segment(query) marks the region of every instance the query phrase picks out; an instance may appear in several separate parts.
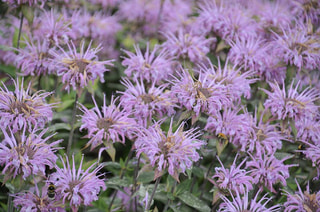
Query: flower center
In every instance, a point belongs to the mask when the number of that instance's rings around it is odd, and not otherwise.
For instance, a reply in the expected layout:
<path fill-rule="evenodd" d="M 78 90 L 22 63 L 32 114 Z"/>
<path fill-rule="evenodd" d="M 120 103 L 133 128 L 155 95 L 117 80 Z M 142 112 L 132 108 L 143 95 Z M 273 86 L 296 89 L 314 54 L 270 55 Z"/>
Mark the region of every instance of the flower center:
<path fill-rule="evenodd" d="M 77 72 L 84 73 L 85 73 L 87 66 L 87 65 L 91 63 L 91 61 L 84 59 L 76 59 L 72 60 L 67 59 L 63 60 L 64 61 L 62 62 L 68 65 L 69 65 L 69 69 Z"/>
<path fill-rule="evenodd" d="M 145 95 L 141 95 L 140 97 L 145 104 L 148 104 L 154 101 L 155 99 L 156 98 L 152 95 L 150 94 L 143 94 Z"/>
<path fill-rule="evenodd" d="M 27 145 L 23 145 L 19 144 L 17 145 L 19 146 L 15 147 L 16 152 L 17 152 L 20 163 L 23 164 L 26 162 L 26 158 L 28 158 L 28 160 L 33 159 L 33 157 L 35 153 L 34 149 L 29 145 L 31 144 Z M 18 140 L 17 138 L 17 142 L 19 142 Z M 30 139 L 29 137 L 28 139 Z"/>
<path fill-rule="evenodd" d="M 303 52 L 308 50 L 308 46 L 306 44 L 302 43 L 301 43 L 295 42 L 297 43 L 292 44 L 291 49 L 296 49 L 300 55 L 302 52 Z"/>
<path fill-rule="evenodd" d="M 32 111 L 34 111 L 34 109 L 27 104 L 28 103 L 24 101 L 26 100 L 18 101 L 17 100 L 15 101 L 11 104 L 11 110 L 13 114 L 24 114 L 28 116 L 31 115 Z"/>
<path fill-rule="evenodd" d="M 204 88 L 202 87 L 202 83 L 198 81 L 199 82 L 195 82 L 194 85 L 195 90 L 196 88 L 197 95 L 196 93 L 196 98 L 206 101 L 211 95 L 211 94 L 208 88 Z"/>
<path fill-rule="evenodd" d="M 43 60 L 45 58 L 49 58 L 49 56 L 50 56 L 48 52 L 40 52 L 39 55 L 39 60 Z"/>
<path fill-rule="evenodd" d="M 195 96 L 199 99 L 203 100 L 207 100 L 211 95 L 210 96 L 210 91 L 206 88 L 197 88 L 197 96 Z"/>
<path fill-rule="evenodd" d="M 264 134 L 263 130 L 259 129 L 257 132 L 257 137 L 258 141 L 262 142 L 263 141 L 268 137 Z"/>
<path fill-rule="evenodd" d="M 43 209 L 47 209 L 49 203 L 47 199 L 48 198 L 42 198 L 37 196 L 36 195 L 35 200 L 34 202 L 38 210 L 36 211 L 43 211 Z"/>
<path fill-rule="evenodd" d="M 304 194 L 304 195 L 306 198 L 304 199 L 303 208 L 307 211 L 317 211 L 318 208 L 319 210 L 320 205 L 318 201 L 317 200 L 316 194 L 310 194 L 305 191 Z"/>
<path fill-rule="evenodd" d="M 301 109 L 304 109 L 305 107 L 305 103 L 297 100 L 295 99 L 290 98 L 286 98 L 285 101 L 286 105 L 288 102 L 288 104 L 292 104 L 297 106 Z"/>
<path fill-rule="evenodd" d="M 315 0 L 314 1 L 312 0 L 312 1 L 304 3 L 303 6 L 303 7 L 306 12 L 307 13 L 308 13 L 313 10 L 317 10 L 315 9 L 319 7 L 319 6 L 317 1 Z"/>
<path fill-rule="evenodd" d="M 145 68 L 146 68 L 150 69 L 151 67 L 152 66 L 148 63 L 144 62 L 142 67 Z"/>
<path fill-rule="evenodd" d="M 175 143 L 174 144 L 174 139 L 171 139 L 174 137 L 170 136 L 166 139 L 166 141 L 164 145 L 164 146 L 166 149 L 168 153 L 168 150 L 172 148 L 173 147 Z"/>
<path fill-rule="evenodd" d="M 85 72 L 87 66 L 89 63 L 89 62 L 82 59 L 80 60 L 75 60 L 75 64 L 78 68 L 78 71 L 82 73 L 84 73 L 84 70 Z"/>
<path fill-rule="evenodd" d="M 114 124 L 113 120 L 109 118 L 101 118 L 103 119 L 99 119 L 97 122 L 97 127 L 100 129 L 105 129 L 103 130 L 108 131 L 110 127 Z"/>

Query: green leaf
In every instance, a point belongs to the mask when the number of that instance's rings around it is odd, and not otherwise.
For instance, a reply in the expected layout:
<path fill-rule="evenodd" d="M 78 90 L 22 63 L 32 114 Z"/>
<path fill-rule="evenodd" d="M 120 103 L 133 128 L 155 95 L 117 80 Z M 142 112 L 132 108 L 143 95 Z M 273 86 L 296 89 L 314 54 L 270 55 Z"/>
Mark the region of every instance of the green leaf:
<path fill-rule="evenodd" d="M 198 210 L 198 211 L 205 212 L 209 212 L 211 211 L 209 206 L 204 202 L 198 198 L 196 197 L 191 193 L 187 191 L 186 191 L 182 193 L 177 197 L 181 200 L 186 204 Z"/>
<path fill-rule="evenodd" d="M 19 29 L 17 28 L 16 27 L 12 38 L 12 46 L 16 48 L 17 48 L 18 38 L 19 33 Z"/>
<path fill-rule="evenodd" d="M 218 138 L 216 141 L 216 147 L 218 155 L 219 157 L 221 154 L 224 150 L 228 144 L 228 140 L 224 138 Z"/>
<path fill-rule="evenodd" d="M 200 178 L 203 178 L 204 176 L 204 172 L 203 168 L 201 168 L 197 166 L 193 166 L 192 169 L 192 173 L 196 176 Z"/>
<path fill-rule="evenodd" d="M 7 66 L 0 64 L 0 70 L 3 71 L 8 74 L 12 77 L 15 78 L 16 76 L 16 69 L 15 67 L 10 65 L 8 66 Z"/>
<path fill-rule="evenodd" d="M 190 189 L 193 179 L 187 179 L 189 180 L 185 180 L 181 182 L 181 183 L 177 185 L 176 191 L 176 195 L 182 194 L 183 193 L 189 190 L 190 190 Z"/>
<path fill-rule="evenodd" d="M 154 178 L 154 171 L 144 171 L 146 172 L 141 172 L 138 177 L 137 180 L 142 183 L 146 183 L 144 184 L 152 182 Z"/>
<path fill-rule="evenodd" d="M 125 47 L 127 49 L 132 49 L 134 44 L 135 44 L 135 43 L 134 39 L 130 36 L 128 36 L 124 39 L 123 39 L 122 43 Z"/>
<path fill-rule="evenodd" d="M 296 129 L 294 120 L 290 120 L 290 124 L 292 131 L 294 135 L 294 140 L 296 140 L 297 136 L 297 129 Z"/>
<path fill-rule="evenodd" d="M 278 160 L 281 160 L 286 157 L 293 157 L 294 155 L 289 153 L 281 152 L 275 152 L 274 155 Z"/>
<path fill-rule="evenodd" d="M 70 131 L 71 129 L 70 125 L 66 123 L 57 123 L 55 124 L 50 126 L 49 129 L 51 131 L 55 131 L 53 132 L 60 130 L 66 130 Z"/>
<path fill-rule="evenodd" d="M 30 26 L 32 25 L 34 17 L 34 14 L 33 7 L 25 6 L 27 5 L 22 5 L 21 10 L 24 16 L 27 20 Z"/>
<path fill-rule="evenodd" d="M 105 146 L 109 148 L 106 150 L 106 151 L 114 163 L 115 160 L 116 150 L 113 145 L 113 143 L 105 143 Z"/>
<path fill-rule="evenodd" d="M 74 101 L 74 99 L 66 99 L 68 100 L 63 100 L 60 105 L 56 108 L 57 112 L 59 112 L 64 111 L 64 110 L 72 105 L 73 105 Z"/>
<path fill-rule="evenodd" d="M 119 163 L 117 162 L 103 162 L 105 163 L 101 163 L 105 168 L 115 174 L 118 174 L 121 169 L 121 167 Z"/>
<path fill-rule="evenodd" d="M 107 186 L 112 188 L 116 188 L 116 189 L 120 187 L 129 187 L 130 185 L 130 183 L 128 179 L 124 177 L 123 179 L 119 179 L 121 178 L 117 176 L 118 177 L 114 177 L 108 180 L 107 180 L 106 184 Z"/>

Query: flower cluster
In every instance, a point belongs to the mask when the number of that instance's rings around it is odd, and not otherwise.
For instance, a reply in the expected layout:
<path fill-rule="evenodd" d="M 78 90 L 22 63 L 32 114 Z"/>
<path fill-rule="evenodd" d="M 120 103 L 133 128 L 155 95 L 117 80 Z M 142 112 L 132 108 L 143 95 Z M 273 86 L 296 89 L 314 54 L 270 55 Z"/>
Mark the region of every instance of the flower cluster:
<path fill-rule="evenodd" d="M 95 168 L 93 167 L 97 165 L 96 162 L 84 171 L 82 170 L 83 162 L 83 155 L 78 169 L 75 164 L 74 154 L 72 157 L 72 163 L 71 165 L 67 156 L 66 159 L 66 164 L 61 156 L 60 158 L 63 163 L 63 167 L 61 168 L 56 165 L 56 172 L 52 174 L 51 179 L 56 187 L 56 192 L 60 193 L 63 203 L 69 202 L 71 207 L 73 211 L 77 211 L 80 205 L 85 205 L 87 206 L 91 204 L 91 202 L 97 200 L 99 192 L 106 189 L 106 187 L 103 179 L 100 179 L 101 175 L 97 175 L 99 170 L 103 167 L 100 165 Z"/>
<path fill-rule="evenodd" d="M 137 150 L 137 155 L 146 154 L 152 166 L 155 166 L 156 168 L 155 178 L 159 177 L 165 170 L 169 170 L 167 172 L 179 182 L 179 173 L 185 173 L 186 169 L 190 169 L 193 163 L 199 160 L 201 156 L 195 151 L 199 149 L 206 143 L 203 141 L 198 139 L 200 132 L 193 128 L 187 131 L 183 131 L 184 122 L 173 132 L 172 126 L 173 124 L 171 119 L 169 131 L 167 133 L 163 132 L 160 127 L 160 123 L 156 123 L 152 126 L 147 129 L 141 130 L 141 135 L 136 139 L 135 146 Z"/>
<path fill-rule="evenodd" d="M 80 105 L 83 112 L 82 119 L 82 124 L 79 130 L 87 129 L 88 133 L 85 137 L 90 139 L 86 145 L 91 145 L 91 150 L 103 143 L 111 141 L 114 142 L 120 142 L 125 143 L 125 136 L 130 135 L 130 127 L 131 129 L 135 126 L 135 122 L 133 118 L 127 117 L 131 114 L 121 110 L 116 104 L 117 99 L 112 98 L 109 106 L 106 105 L 106 99 L 104 95 L 102 110 L 101 112 L 93 96 L 92 97 L 95 107 L 91 109 L 87 109 L 84 105 Z"/>
<path fill-rule="evenodd" d="M 26 127 L 23 128 L 22 133 L 19 137 L 15 137 L 11 130 L 7 133 L 5 129 L 1 127 L 2 132 L 5 138 L 0 144 L 0 165 L 4 166 L 1 174 L 5 174 L 5 181 L 9 179 L 17 177 L 20 174 L 24 180 L 31 175 L 45 175 L 45 166 L 53 167 L 57 159 L 55 153 L 58 148 L 53 146 L 60 144 L 61 140 L 56 141 L 49 144 L 45 143 L 54 135 L 44 138 L 43 138 L 47 130 L 43 130 L 38 134 L 35 132 L 30 133 L 32 134 L 27 135 Z"/>
<path fill-rule="evenodd" d="M 219 211 L 308 211 L 320 212 L 318 184 L 320 176 L 320 11 L 320 0 L 124 0 L 91 0 L 87 1 L 69 0 L 5 0 L 0 3 L 0 142 L 0 178 L 10 191 L 8 198 L 8 211 L 13 206 L 22 211 L 32 211 L 125 210 L 148 211 L 157 209 L 180 211 Z M 85 163 L 84 154 L 93 162 Z M 213 202 L 209 200 L 209 192 L 213 192 Z M 297 178 L 297 187 L 291 184 Z"/>
<path fill-rule="evenodd" d="M 238 157 L 238 154 L 234 159 L 233 163 L 229 169 L 226 169 L 223 164 L 219 158 L 218 156 L 218 159 L 222 167 L 216 167 L 215 170 L 216 174 L 211 178 L 213 178 L 212 183 L 218 186 L 219 189 L 232 191 L 230 192 L 234 193 L 238 193 L 243 194 L 253 189 L 252 185 L 253 179 L 245 169 L 241 169 L 246 160 L 243 160 L 237 167 L 236 165 L 236 161 Z"/>
<path fill-rule="evenodd" d="M 73 42 L 72 41 L 70 46 L 68 43 L 68 53 L 63 48 L 59 47 L 60 51 L 54 51 L 50 53 L 55 57 L 55 59 L 58 63 L 56 68 L 58 76 L 62 76 L 62 82 L 66 84 L 65 89 L 69 91 L 71 86 L 74 90 L 78 91 L 87 86 L 89 82 L 94 80 L 99 77 L 101 82 L 104 82 L 104 72 L 109 71 L 104 65 L 112 65 L 111 60 L 105 61 L 98 61 L 97 53 L 101 50 L 100 45 L 96 48 L 91 49 L 91 42 L 86 51 L 84 50 L 85 46 L 84 42 L 81 43 L 80 52 L 78 52 Z"/>
<path fill-rule="evenodd" d="M 15 91 L 13 92 L 8 89 L 4 83 L 2 85 L 0 88 L 0 124 L 2 127 L 6 127 L 12 130 L 13 134 L 14 133 L 26 127 L 28 131 L 32 131 L 33 127 L 40 129 L 44 128 L 45 124 L 52 119 L 52 110 L 53 104 L 46 104 L 45 98 L 53 93 L 39 91 L 31 95 L 30 92 L 31 92 L 30 88 L 31 84 L 29 84 L 25 91 L 23 85 L 23 79 L 20 84 L 19 80 L 14 81 L 15 87 Z"/>

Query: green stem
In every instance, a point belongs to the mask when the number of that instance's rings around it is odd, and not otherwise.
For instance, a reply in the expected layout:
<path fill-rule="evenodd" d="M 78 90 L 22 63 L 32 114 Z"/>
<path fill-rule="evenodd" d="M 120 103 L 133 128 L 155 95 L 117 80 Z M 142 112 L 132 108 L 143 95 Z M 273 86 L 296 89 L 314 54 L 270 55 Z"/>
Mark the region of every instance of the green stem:
<path fill-rule="evenodd" d="M 8 199 L 8 212 L 13 212 L 14 211 L 13 204 L 13 198 L 10 194 L 9 192 Z"/>
<path fill-rule="evenodd" d="M 168 208 L 172 201 L 170 198 L 169 202 L 168 200 L 165 206 L 163 211 L 165 211 L 163 212 L 167 211 Z M 171 190 L 171 193 L 172 195 L 177 184 L 177 182 L 175 179 L 174 184 Z"/>
<path fill-rule="evenodd" d="M 193 173 L 192 176 L 193 174 L 193 178 L 190 188 L 190 193 L 192 193 L 194 185 L 195 185 L 197 179 L 196 176 L 195 177 Z M 196 162 L 195 167 L 199 167 L 200 165 L 200 160 Z"/>
<path fill-rule="evenodd" d="M 74 127 L 76 115 L 77 107 L 78 98 L 78 94 L 76 93 L 73 109 L 73 111 L 71 123 L 71 130 L 69 136 L 67 149 L 67 153 L 68 157 L 70 157 L 71 149 L 73 140 L 74 130 L 75 130 Z"/>
<path fill-rule="evenodd" d="M 201 187 L 201 193 L 199 198 L 201 199 L 204 193 L 205 187 L 207 184 L 208 180 L 207 179 L 210 172 L 212 168 L 214 163 L 212 161 L 206 173 L 204 181 Z"/>
<path fill-rule="evenodd" d="M 134 178 L 134 190 L 133 195 L 137 190 L 137 179 L 140 163 L 141 154 L 140 156 L 139 154 L 137 165 L 135 169 Z M 138 202 L 138 197 L 135 197 L 134 200 L 135 212 L 137 212 Z"/>
<path fill-rule="evenodd" d="M 121 180 L 124 176 L 125 172 L 127 169 L 128 164 L 130 159 L 131 159 L 132 156 L 134 151 L 132 147 L 131 149 L 126 160 L 125 164 L 124 169 L 121 170 L 120 178 Z M 118 190 L 116 190 L 113 195 L 112 199 L 109 205 L 109 211 L 111 211 L 112 206 L 118 192 Z"/>
<path fill-rule="evenodd" d="M 42 75 L 39 75 L 38 79 L 38 83 L 37 88 L 38 91 L 41 90 L 41 81 Z"/>
<path fill-rule="evenodd" d="M 156 28 L 157 32 L 156 32 L 159 37 L 160 20 L 163 9 L 163 5 L 165 0 L 161 0 L 159 12 L 157 18 L 157 24 Z"/>
<path fill-rule="evenodd" d="M 161 178 L 161 177 L 162 176 L 158 177 L 155 183 L 154 188 L 151 195 L 146 207 L 146 211 L 149 211 L 151 204 L 152 201 L 155 194 L 157 188 L 160 182 Z"/>
<path fill-rule="evenodd" d="M 22 33 L 23 20 L 24 16 L 22 12 L 21 11 L 20 23 L 18 36 L 17 45 L 17 49 L 19 49 L 20 45 L 21 31 Z"/>

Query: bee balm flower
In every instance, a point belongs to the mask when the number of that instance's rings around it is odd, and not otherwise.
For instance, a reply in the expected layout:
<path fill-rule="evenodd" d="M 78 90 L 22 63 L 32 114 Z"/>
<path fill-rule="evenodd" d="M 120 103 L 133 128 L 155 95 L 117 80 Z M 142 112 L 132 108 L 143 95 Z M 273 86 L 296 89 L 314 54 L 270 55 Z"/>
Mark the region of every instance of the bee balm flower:
<path fill-rule="evenodd" d="M 112 60 L 104 61 L 98 61 L 97 53 L 101 50 L 100 45 L 96 48 L 91 48 L 91 42 L 85 52 L 84 47 L 84 42 L 82 42 L 80 48 L 80 52 L 78 52 L 75 45 L 71 41 L 71 45 L 68 44 L 69 51 L 67 52 L 60 47 L 61 52 L 53 51 L 50 53 L 55 57 L 54 61 L 57 62 L 57 75 L 62 77 L 62 81 L 65 85 L 65 89 L 69 91 L 71 86 L 76 92 L 88 85 L 89 81 L 93 82 L 96 78 L 100 77 L 100 81 L 104 83 L 104 72 L 109 71 L 104 65 L 112 65 Z"/>
<path fill-rule="evenodd" d="M 92 164 L 88 169 L 84 170 L 82 169 L 83 161 L 83 155 L 78 169 L 75 164 L 74 154 L 72 157 L 72 164 L 70 164 L 67 156 L 66 159 L 66 163 L 64 162 L 62 157 L 60 155 L 60 158 L 63 164 L 63 168 L 61 168 L 56 165 L 56 173 L 52 174 L 52 178 L 56 187 L 56 192 L 62 195 L 62 201 L 64 204 L 68 201 L 70 204 L 72 211 L 76 211 L 82 205 L 86 206 L 90 205 L 92 201 L 98 200 L 98 195 L 101 189 L 105 191 L 106 187 L 103 179 L 100 179 L 98 174 L 96 173 L 102 168 L 102 164 L 93 169 L 94 166 L 96 166 L 96 163 Z"/>
<path fill-rule="evenodd" d="M 14 81 L 15 87 L 15 91 L 13 92 L 8 90 L 8 89 L 3 82 L 3 87 L 0 87 L 0 126 L 10 128 L 12 131 L 14 133 L 26 126 L 29 132 L 34 127 L 40 129 L 44 127 L 46 123 L 52 119 L 52 104 L 46 104 L 45 99 L 52 93 L 39 91 L 30 96 L 30 83 L 25 91 L 24 89 L 22 81 L 20 86 L 19 80 L 16 81 Z"/>
<path fill-rule="evenodd" d="M 82 124 L 80 130 L 84 129 L 88 129 L 88 135 L 85 136 L 90 139 L 87 145 L 91 145 L 91 150 L 105 141 L 120 142 L 125 143 L 125 137 L 128 133 L 130 131 L 129 127 L 135 126 L 135 122 L 134 119 L 127 117 L 131 114 L 121 110 L 115 103 L 117 99 L 113 99 L 113 96 L 109 106 L 106 106 L 106 100 L 104 95 L 104 99 L 102 109 L 102 113 L 100 110 L 94 98 L 92 98 L 95 105 L 95 107 L 91 109 L 87 109 L 85 106 L 81 105 L 81 109 L 84 113 L 82 116 Z"/>
<path fill-rule="evenodd" d="M 2 172 L 5 176 L 5 181 L 11 178 L 14 178 L 18 175 L 22 174 L 22 178 L 25 179 L 32 174 L 37 175 L 42 174 L 44 177 L 45 173 L 45 167 L 46 165 L 53 168 L 57 158 L 55 152 L 58 148 L 54 146 L 61 142 L 61 140 L 53 142 L 49 144 L 45 143 L 54 135 L 44 138 L 42 138 L 47 131 L 48 130 L 44 130 L 37 134 L 34 132 L 26 136 L 26 128 L 25 126 L 20 137 L 14 135 L 11 130 L 9 135 L 4 128 L 1 128 L 4 136 L 4 140 L 0 144 L 0 165 L 4 166 Z"/>
<path fill-rule="evenodd" d="M 168 169 L 169 174 L 179 182 L 179 173 L 185 173 L 186 169 L 191 169 L 192 163 L 198 161 L 200 157 L 196 150 L 201 148 L 205 143 L 204 141 L 197 139 L 200 135 L 200 132 L 193 128 L 187 131 L 182 131 L 184 124 L 183 122 L 174 133 L 172 130 L 172 121 L 171 119 L 170 127 L 167 133 L 163 132 L 160 127 L 159 122 L 147 129 L 143 130 L 141 135 L 137 139 L 135 143 L 137 151 L 137 155 L 146 154 L 150 161 L 151 165 L 157 167 L 155 175 L 155 178 L 159 177 L 162 171 Z"/>

